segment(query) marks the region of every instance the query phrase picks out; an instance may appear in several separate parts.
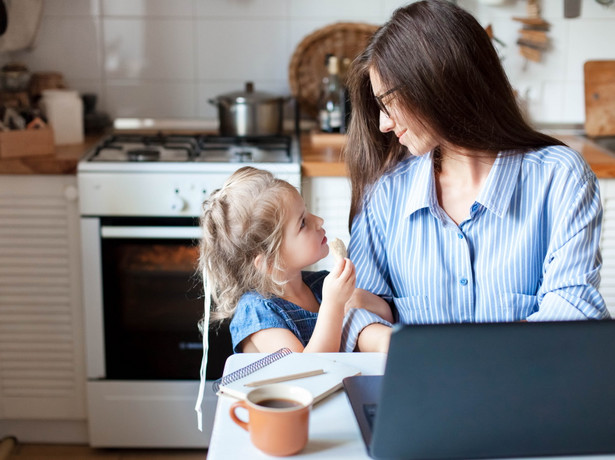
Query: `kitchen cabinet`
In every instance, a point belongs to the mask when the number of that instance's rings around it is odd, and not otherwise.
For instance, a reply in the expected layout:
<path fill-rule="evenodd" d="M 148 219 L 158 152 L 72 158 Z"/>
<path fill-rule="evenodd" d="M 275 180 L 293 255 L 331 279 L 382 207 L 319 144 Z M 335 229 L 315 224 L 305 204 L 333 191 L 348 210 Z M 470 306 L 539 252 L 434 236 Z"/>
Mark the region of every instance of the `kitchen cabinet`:
<path fill-rule="evenodd" d="M 75 175 L 0 175 L 0 424 L 7 425 L 2 420 L 84 421 L 86 417 L 85 402 L 85 366 L 84 359 L 79 220 L 76 179 Z"/>
<path fill-rule="evenodd" d="M 601 273 L 601 280 L 600 291 L 604 299 L 612 317 L 615 318 L 615 179 L 600 179 L 601 198 L 603 206 L 603 224 L 601 238 L 601 247 L 603 262 Z"/>

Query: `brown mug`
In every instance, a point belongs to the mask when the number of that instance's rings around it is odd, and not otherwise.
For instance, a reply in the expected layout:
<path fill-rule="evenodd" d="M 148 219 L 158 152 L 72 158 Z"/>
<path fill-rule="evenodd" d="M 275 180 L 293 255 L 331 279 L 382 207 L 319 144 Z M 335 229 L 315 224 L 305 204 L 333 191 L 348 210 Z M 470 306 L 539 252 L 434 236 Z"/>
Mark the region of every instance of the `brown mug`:
<path fill-rule="evenodd" d="M 266 454 L 277 456 L 285 456 L 294 454 L 302 450 L 308 442 L 309 414 L 313 401 L 312 393 L 302 387 L 284 384 L 269 384 L 253 389 L 247 394 L 246 399 L 233 403 L 230 409 L 230 415 L 233 421 L 248 432 L 253 445 Z M 243 421 L 236 415 L 236 411 L 241 406 L 248 411 L 248 421 Z"/>

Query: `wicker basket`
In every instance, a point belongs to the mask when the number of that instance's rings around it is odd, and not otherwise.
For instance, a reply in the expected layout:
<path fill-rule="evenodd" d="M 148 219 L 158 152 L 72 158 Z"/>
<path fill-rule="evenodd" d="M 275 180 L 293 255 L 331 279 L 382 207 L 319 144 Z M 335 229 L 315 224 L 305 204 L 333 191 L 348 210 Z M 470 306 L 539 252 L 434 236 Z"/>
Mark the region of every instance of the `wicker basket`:
<path fill-rule="evenodd" d="M 291 92 L 298 102 L 302 113 L 310 117 L 317 117 L 321 82 L 326 73 L 325 60 L 327 54 L 333 54 L 341 60 L 345 58 L 354 59 L 367 46 L 369 39 L 380 26 L 363 23 L 354 23 L 340 22 L 323 27 L 306 36 L 298 45 L 293 54 L 289 66 L 289 83 Z"/>

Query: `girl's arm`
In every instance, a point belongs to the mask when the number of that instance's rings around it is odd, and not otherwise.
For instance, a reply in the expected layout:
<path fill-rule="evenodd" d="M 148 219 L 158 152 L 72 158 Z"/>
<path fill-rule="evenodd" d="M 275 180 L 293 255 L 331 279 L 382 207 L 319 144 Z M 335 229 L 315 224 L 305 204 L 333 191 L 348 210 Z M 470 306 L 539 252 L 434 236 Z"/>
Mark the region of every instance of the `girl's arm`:
<path fill-rule="evenodd" d="M 349 259 L 344 259 L 337 263 L 333 270 L 324 280 L 323 287 L 322 301 L 314 330 L 308 344 L 304 347 L 297 337 L 289 329 L 273 327 L 260 330 L 246 337 L 241 343 L 241 352 L 253 352 L 270 353 L 286 347 L 295 352 L 339 352 L 345 304 L 354 290 L 355 282 L 355 267 Z"/>
<path fill-rule="evenodd" d="M 340 352 L 340 347 L 344 309 L 346 303 L 354 291 L 356 278 L 354 264 L 347 258 L 337 262 L 334 268 L 325 279 L 323 285 L 322 301 L 313 334 L 303 352 Z"/>
<path fill-rule="evenodd" d="M 252 334 L 242 341 L 241 344 L 243 353 L 251 353 L 255 352 L 266 353 L 271 353 L 285 347 L 294 352 L 301 352 L 305 349 L 302 344 L 293 333 L 289 329 L 279 328 L 269 328 L 258 331 Z"/>

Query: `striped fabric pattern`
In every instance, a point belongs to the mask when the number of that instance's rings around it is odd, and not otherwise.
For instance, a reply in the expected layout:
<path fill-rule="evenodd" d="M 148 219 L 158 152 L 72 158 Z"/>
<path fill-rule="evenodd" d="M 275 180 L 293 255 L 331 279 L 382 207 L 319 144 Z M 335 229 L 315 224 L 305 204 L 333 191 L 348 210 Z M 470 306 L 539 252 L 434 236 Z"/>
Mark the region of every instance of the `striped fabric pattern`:
<path fill-rule="evenodd" d="M 522 154 L 503 152 L 499 154 L 479 195 L 469 211 L 469 216 L 458 227 L 438 205 L 431 154 L 405 160 L 375 184 L 362 211 L 354 220 L 348 254 L 357 267 L 357 286 L 393 300 L 400 322 L 407 324 L 598 319 L 610 317 L 599 290 L 601 260 L 599 248 L 602 214 L 598 180 L 580 154 L 565 146 L 551 146 Z M 356 332 L 369 323 L 369 315 L 365 315 L 364 325 L 355 317 L 351 328 Z"/>

